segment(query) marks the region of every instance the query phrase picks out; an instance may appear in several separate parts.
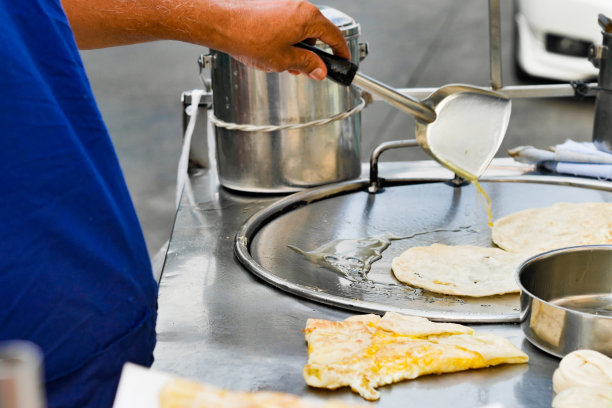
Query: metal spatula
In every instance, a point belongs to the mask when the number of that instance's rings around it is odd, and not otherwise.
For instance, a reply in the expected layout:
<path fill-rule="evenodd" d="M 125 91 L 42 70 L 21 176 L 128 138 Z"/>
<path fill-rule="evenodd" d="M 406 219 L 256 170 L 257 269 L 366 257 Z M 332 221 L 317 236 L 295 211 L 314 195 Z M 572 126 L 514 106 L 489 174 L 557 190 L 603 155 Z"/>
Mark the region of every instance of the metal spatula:
<path fill-rule="evenodd" d="M 500 93 L 467 85 L 447 85 L 440 88 L 423 101 L 419 101 L 363 74 L 357 72 L 358 66 L 349 61 L 302 42 L 295 45 L 316 53 L 326 64 L 329 78 L 342 85 L 348 86 L 354 84 L 369 92 L 377 95 L 395 107 L 414 116 L 416 124 L 416 137 L 419 145 L 437 161 L 460 176 L 469 180 L 476 180 L 483 174 L 499 148 L 506 132 L 510 117 L 511 107 L 511 100 Z"/>

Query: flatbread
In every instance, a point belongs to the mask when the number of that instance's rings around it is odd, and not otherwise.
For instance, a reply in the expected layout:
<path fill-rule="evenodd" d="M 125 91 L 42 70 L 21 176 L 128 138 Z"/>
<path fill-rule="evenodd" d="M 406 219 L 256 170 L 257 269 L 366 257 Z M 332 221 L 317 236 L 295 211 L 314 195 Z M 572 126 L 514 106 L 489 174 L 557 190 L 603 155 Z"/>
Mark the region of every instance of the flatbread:
<path fill-rule="evenodd" d="M 160 408 L 359 408 L 364 406 L 352 405 L 333 400 L 321 403 L 308 400 L 294 395 L 277 392 L 239 392 L 222 389 L 207 385 L 181 379 L 173 379 L 167 382 L 160 392 L 159 397 Z"/>
<path fill-rule="evenodd" d="M 491 366 L 506 363 L 526 363 L 529 357 L 504 338 L 490 334 L 475 334 L 471 328 L 454 323 L 434 323 L 425 318 L 388 312 L 382 318 L 374 314 L 355 316 L 339 322 L 317 319 L 309 319 L 306 326 L 305 335 L 308 346 L 308 362 L 302 371 L 309 386 L 332 389 L 347 386 L 367 400 L 378 400 L 380 395 L 376 387 L 429 374 L 439 374 Z"/>
<path fill-rule="evenodd" d="M 486 248 L 466 245 L 462 246 L 450 246 L 439 244 L 434 244 L 430 246 L 410 248 L 392 261 L 392 270 L 397 279 L 412 286 L 423 288 L 433 292 L 450 295 L 479 297 L 518 292 L 519 288 L 515 281 L 514 274 L 516 269 L 526 256 L 519 254 L 509 253 L 496 248 Z"/>
<path fill-rule="evenodd" d="M 492 241 L 501 248 L 511 252 L 524 252 L 533 254 L 559 248 L 583 245 L 612 244 L 612 203 L 590 202 L 592 203 L 559 203 L 549 207 L 523 210 L 501 218 L 495 222 L 492 231 Z"/>

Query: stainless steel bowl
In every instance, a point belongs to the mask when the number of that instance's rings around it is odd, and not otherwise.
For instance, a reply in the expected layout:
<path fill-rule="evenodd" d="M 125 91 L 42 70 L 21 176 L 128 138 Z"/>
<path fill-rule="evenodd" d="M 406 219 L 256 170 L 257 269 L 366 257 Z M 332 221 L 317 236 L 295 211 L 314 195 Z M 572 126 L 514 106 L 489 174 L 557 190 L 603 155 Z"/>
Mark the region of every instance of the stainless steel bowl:
<path fill-rule="evenodd" d="M 592 349 L 612 357 L 612 245 L 595 245 L 560 249 L 540 254 L 525 261 L 517 270 L 517 281 L 521 289 L 520 301 L 521 305 L 521 327 L 526 337 L 532 344 L 553 355 L 561 357 L 576 349 Z"/>

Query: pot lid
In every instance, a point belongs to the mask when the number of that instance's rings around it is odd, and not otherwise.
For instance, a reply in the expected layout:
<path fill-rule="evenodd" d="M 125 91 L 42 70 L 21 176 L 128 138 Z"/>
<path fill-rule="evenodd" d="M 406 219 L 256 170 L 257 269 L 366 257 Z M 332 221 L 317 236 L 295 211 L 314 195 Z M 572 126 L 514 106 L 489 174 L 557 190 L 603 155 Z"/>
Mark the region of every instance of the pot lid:
<path fill-rule="evenodd" d="M 319 8 L 324 16 L 335 24 L 342 32 L 345 37 L 349 37 L 361 34 L 360 33 L 360 25 L 352 18 L 346 14 L 334 8 L 328 6 L 320 5 Z"/>

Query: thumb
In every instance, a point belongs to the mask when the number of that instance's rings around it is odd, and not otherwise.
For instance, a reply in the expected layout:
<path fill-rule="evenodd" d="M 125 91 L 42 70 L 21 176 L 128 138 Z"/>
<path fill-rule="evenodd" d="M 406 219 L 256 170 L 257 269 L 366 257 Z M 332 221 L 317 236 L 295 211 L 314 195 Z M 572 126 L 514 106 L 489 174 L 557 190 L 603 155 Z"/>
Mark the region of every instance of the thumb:
<path fill-rule="evenodd" d="M 306 75 L 310 78 L 316 80 L 323 80 L 327 75 L 327 70 L 325 65 L 321 59 L 313 52 L 295 47 L 291 47 L 292 51 L 290 56 L 292 63 L 289 69 L 294 70 Z"/>

